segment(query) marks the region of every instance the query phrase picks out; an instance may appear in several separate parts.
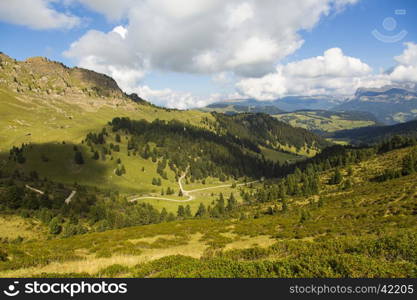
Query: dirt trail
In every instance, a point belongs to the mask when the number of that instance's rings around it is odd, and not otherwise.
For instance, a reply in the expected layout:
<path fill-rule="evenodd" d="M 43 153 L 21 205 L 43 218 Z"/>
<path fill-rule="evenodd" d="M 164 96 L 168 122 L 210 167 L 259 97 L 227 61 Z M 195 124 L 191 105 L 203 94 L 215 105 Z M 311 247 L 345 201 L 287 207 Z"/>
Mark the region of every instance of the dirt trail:
<path fill-rule="evenodd" d="M 28 185 L 25 185 L 26 188 L 30 190 L 39 194 L 44 195 L 44 192 L 35 188 L 32 187 Z"/>
<path fill-rule="evenodd" d="M 77 191 L 72 191 L 71 193 L 65 201 L 66 204 L 70 204 L 71 201 L 74 196 L 75 196 L 76 192 Z"/>
<path fill-rule="evenodd" d="M 175 202 L 189 202 L 194 200 L 195 196 L 191 195 L 191 193 L 207 190 L 221 188 L 231 187 L 234 184 L 229 184 L 216 186 L 197 189 L 191 190 L 185 190 L 183 187 L 182 181 L 186 176 L 189 169 L 188 167 L 187 169 L 181 176 L 178 180 L 178 184 L 181 191 L 184 197 L 186 197 L 189 199 L 183 200 L 172 199 L 161 197 L 147 196 L 135 197 L 129 200 L 129 202 L 134 202 L 139 200 L 150 199 L 160 200 L 164 201 Z M 238 184 L 235 186 L 242 186 L 247 185 L 258 182 L 259 181 L 253 181 L 246 183 Z"/>

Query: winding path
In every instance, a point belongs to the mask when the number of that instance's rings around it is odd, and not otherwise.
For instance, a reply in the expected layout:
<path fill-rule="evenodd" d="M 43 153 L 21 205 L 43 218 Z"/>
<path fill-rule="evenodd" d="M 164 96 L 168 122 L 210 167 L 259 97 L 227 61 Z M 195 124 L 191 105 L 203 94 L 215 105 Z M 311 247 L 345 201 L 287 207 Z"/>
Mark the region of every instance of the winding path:
<path fill-rule="evenodd" d="M 77 191 L 72 191 L 71 193 L 65 201 L 65 202 L 67 205 L 70 204 L 71 201 L 74 196 L 75 196 L 76 192 Z"/>
<path fill-rule="evenodd" d="M 25 185 L 26 188 L 32 191 L 41 195 L 44 195 L 44 192 L 35 188 L 32 187 L 28 185 Z"/>
<path fill-rule="evenodd" d="M 187 169 L 178 180 L 178 184 L 181 191 L 184 197 L 188 197 L 188 199 L 184 200 L 171 199 L 162 197 L 144 196 L 139 197 L 135 197 L 129 200 L 129 202 L 134 202 L 140 200 L 150 199 L 166 201 L 172 202 L 183 203 L 193 201 L 196 197 L 190 194 L 192 193 L 207 190 L 221 188 L 231 187 L 233 184 L 222 185 L 216 186 L 197 189 L 191 190 L 186 190 L 183 188 L 182 181 L 185 178 L 189 168 L 187 168 Z M 246 183 L 238 184 L 235 186 L 242 186 L 247 185 L 258 182 L 259 181 L 253 181 Z"/>

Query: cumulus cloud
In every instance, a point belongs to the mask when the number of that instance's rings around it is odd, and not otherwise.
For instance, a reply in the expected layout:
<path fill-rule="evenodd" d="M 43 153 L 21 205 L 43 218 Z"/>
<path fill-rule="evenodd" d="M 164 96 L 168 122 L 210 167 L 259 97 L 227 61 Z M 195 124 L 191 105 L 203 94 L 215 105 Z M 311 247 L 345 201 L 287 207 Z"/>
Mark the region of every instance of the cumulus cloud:
<path fill-rule="evenodd" d="M 221 0 L 168 0 L 136 1 L 126 0 L 120 1 L 76 0 L 112 19 L 126 18 L 128 34 L 122 43 L 134 53 L 140 53 L 139 57 L 148 61 L 152 68 L 177 72 L 202 73 L 216 73 L 230 71 L 242 76 L 261 76 L 271 71 L 276 62 L 297 50 L 304 42 L 297 32 L 312 29 L 323 15 L 327 15 L 334 9 L 356 1 L 352 0 L 295 0 L 291 1 L 281 0 L 231 0 L 226 3 Z M 77 60 L 82 60 L 85 54 L 78 47 L 80 43 L 71 45 L 69 52 L 77 53 L 73 57 Z M 80 39 L 85 43 L 97 43 L 97 39 L 89 33 Z M 106 40 L 102 38 L 100 47 L 108 47 Z"/>
<path fill-rule="evenodd" d="M 370 88 L 388 85 L 402 85 L 411 82 L 417 82 L 417 44 L 411 43 L 405 43 L 406 48 L 403 53 L 395 58 L 397 65 L 388 73 L 383 73 L 375 74 L 367 64 L 356 58 L 346 56 L 340 48 L 333 48 L 324 52 L 323 56 L 315 57 L 278 66 L 275 71 L 260 78 L 248 78 L 240 80 L 235 86 L 244 97 L 250 97 L 261 100 L 272 100 L 289 95 L 329 95 L 350 96 L 360 87 Z"/>
<path fill-rule="evenodd" d="M 72 45 L 64 55 L 72 58 L 78 65 L 108 74 L 116 79 L 123 89 L 131 92 L 140 85 L 140 81 L 148 70 L 209 74 L 230 73 L 234 76 L 253 77 L 261 77 L 273 71 L 278 61 L 295 52 L 304 43 L 298 32 L 302 30 L 311 30 L 322 17 L 339 10 L 358 0 L 265 0 L 261 1 L 251 0 L 232 0 L 225 2 L 221 0 L 123 0 L 119 1 L 101 0 L 68 0 L 81 3 L 113 20 L 123 20 L 126 26 L 117 28 L 108 33 L 93 31 L 87 33 Z M 182 99 L 188 98 L 184 94 Z"/>
<path fill-rule="evenodd" d="M 126 16 L 129 10 L 134 4 L 138 0 L 66 0 L 68 5 L 73 2 L 78 2 L 93 10 L 102 14 L 106 16 L 109 20 L 114 21 L 120 20 Z"/>
<path fill-rule="evenodd" d="M 406 49 L 400 56 L 395 57 L 395 59 L 399 65 L 393 69 L 393 71 L 389 75 L 392 80 L 396 82 L 403 82 L 412 81 L 417 82 L 417 44 L 411 43 L 405 43 Z"/>
<path fill-rule="evenodd" d="M 237 83 L 237 87 L 241 93 L 247 96 L 262 100 L 272 100 L 285 95 L 297 94 L 297 95 L 338 94 L 348 94 L 355 90 L 358 85 L 362 84 L 363 78 L 370 74 L 372 70 L 369 66 L 358 59 L 344 55 L 343 51 L 339 48 L 333 48 L 324 52 L 323 56 L 319 56 L 278 66 L 275 72 L 260 78 L 250 78 L 241 80 Z"/>
<path fill-rule="evenodd" d="M 26 26 L 35 29 L 56 29 L 60 28 L 69 29 L 74 27 L 80 24 L 80 20 L 78 17 L 65 13 L 59 12 L 50 5 L 57 0 L 30 0 L 8 1 L 0 1 L 0 21 L 11 23 L 13 24 Z"/>
<path fill-rule="evenodd" d="M 142 59 L 139 55 L 135 53 L 125 41 L 129 34 L 126 28 L 122 26 L 117 26 L 112 31 L 105 33 L 95 30 L 91 30 L 85 34 L 82 38 L 72 44 L 69 50 L 64 52 L 64 56 L 71 58 L 76 58 L 78 62 L 78 66 L 106 74 L 114 78 L 122 89 L 127 92 L 131 92 L 137 85 L 140 80 L 145 76 L 146 70 L 146 61 Z"/>
<path fill-rule="evenodd" d="M 184 109 L 202 107 L 204 107 L 211 103 L 217 102 L 222 99 L 222 95 L 218 94 L 213 94 L 207 97 L 198 97 L 189 92 L 175 91 L 169 88 L 161 90 L 155 90 L 145 85 L 144 86 L 140 86 L 133 90 L 135 93 L 157 105 L 165 106 L 169 108 Z"/>

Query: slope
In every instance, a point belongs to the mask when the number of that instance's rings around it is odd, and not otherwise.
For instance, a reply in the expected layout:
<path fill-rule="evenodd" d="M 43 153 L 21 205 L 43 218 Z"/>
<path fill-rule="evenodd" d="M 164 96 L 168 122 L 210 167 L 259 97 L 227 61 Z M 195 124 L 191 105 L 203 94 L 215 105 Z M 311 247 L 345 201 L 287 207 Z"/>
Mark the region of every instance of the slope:
<path fill-rule="evenodd" d="M 346 139 L 353 143 L 375 143 L 392 138 L 393 136 L 397 135 L 414 138 L 417 136 L 417 121 L 410 121 L 405 123 L 388 126 L 375 126 L 338 131 L 331 135 L 329 135 L 333 138 L 338 139 Z"/>
<path fill-rule="evenodd" d="M 369 154 L 357 163 L 343 165 L 338 169 L 342 175 L 342 181 L 336 184 L 328 182 L 335 172 L 334 167 L 318 173 L 322 187 L 318 195 L 305 196 L 299 195 L 286 197 L 285 202 L 288 207 L 284 209 L 282 198 L 264 202 L 256 201 L 242 206 L 237 210 L 238 219 L 233 213 L 228 219 L 204 218 L 172 222 L 76 236 L 71 238 L 39 242 L 33 241 L 20 244 L 2 244 L 5 260 L 0 263 L 1 275 L 10 277 L 33 276 L 164 277 L 415 277 L 417 260 L 415 245 L 417 238 L 415 231 L 416 221 L 416 173 L 385 181 L 375 181 L 374 178 L 388 169 L 401 169 L 405 158 L 417 152 L 416 147 L 407 147 L 379 154 L 371 149 L 361 149 Z M 13 260 L 8 259 L 13 254 Z"/>

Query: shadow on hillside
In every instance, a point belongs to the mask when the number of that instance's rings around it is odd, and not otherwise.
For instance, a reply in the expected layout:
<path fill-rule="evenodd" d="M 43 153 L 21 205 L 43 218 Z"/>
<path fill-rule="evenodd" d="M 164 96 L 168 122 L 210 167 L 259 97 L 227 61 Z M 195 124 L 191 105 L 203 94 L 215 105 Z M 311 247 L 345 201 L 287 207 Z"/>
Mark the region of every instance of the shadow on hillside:
<path fill-rule="evenodd" d="M 69 184 L 77 183 L 82 185 L 97 186 L 101 186 L 105 185 L 108 179 L 106 175 L 110 172 L 112 165 L 108 157 L 105 162 L 101 158 L 98 160 L 93 159 L 93 155 L 88 147 L 82 145 L 51 143 L 43 144 L 29 144 L 11 151 L 0 153 L 0 171 L 6 175 L 10 175 L 17 170 L 22 173 L 28 176 L 35 171 L 40 178 L 46 178 L 51 181 Z M 79 153 L 78 156 L 78 164 L 76 161 L 77 152 L 81 152 L 82 161 L 79 160 Z"/>

